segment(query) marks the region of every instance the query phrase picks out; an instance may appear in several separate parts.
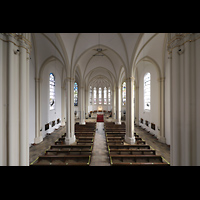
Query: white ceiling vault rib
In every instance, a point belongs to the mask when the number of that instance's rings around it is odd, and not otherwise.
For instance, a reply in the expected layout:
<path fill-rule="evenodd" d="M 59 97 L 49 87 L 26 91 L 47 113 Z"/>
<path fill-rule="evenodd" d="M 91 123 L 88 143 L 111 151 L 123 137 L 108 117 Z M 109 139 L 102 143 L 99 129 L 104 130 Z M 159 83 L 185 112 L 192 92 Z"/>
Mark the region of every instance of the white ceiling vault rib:
<path fill-rule="evenodd" d="M 110 84 L 117 84 L 120 74 L 121 68 L 123 68 L 125 76 L 130 75 L 133 60 L 134 56 L 133 53 L 139 51 L 136 51 L 139 38 L 140 40 L 141 34 L 139 33 L 55 33 L 45 33 L 41 34 L 36 32 L 34 35 L 35 44 L 37 44 L 37 51 L 35 57 L 37 57 L 37 63 L 40 67 L 45 59 L 55 54 L 63 63 L 65 65 L 67 76 L 71 76 L 75 78 L 76 72 L 78 69 L 78 77 L 82 80 L 88 85 L 94 77 L 100 79 L 102 78 L 106 84 L 105 80 L 109 80 Z M 103 49 L 100 51 L 97 49 Z"/>

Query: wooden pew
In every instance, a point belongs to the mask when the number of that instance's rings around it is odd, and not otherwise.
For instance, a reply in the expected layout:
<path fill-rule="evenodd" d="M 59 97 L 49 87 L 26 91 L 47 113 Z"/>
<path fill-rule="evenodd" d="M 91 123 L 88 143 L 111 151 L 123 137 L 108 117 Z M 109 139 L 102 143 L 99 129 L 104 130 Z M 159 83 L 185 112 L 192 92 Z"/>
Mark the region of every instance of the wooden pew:
<path fill-rule="evenodd" d="M 95 135 L 96 126 L 96 122 L 94 123 L 87 123 L 85 126 L 77 124 L 75 125 L 77 132 L 75 132 L 77 145 L 65 145 L 65 141 L 66 133 L 65 133 L 59 138 L 55 141 L 55 145 L 53 145 L 47 150 L 46 151 L 44 156 L 40 156 L 31 166 L 43 165 L 46 166 L 50 165 L 77 166 L 89 166 L 93 147 L 94 133 Z"/>
<path fill-rule="evenodd" d="M 117 149 L 118 150 L 125 149 L 129 150 L 136 149 L 150 149 L 150 146 L 145 144 L 143 145 L 136 144 L 132 145 L 108 145 L 108 150 Z"/>
<path fill-rule="evenodd" d="M 111 166 L 153 166 L 151 167 L 156 166 L 171 166 L 169 164 L 165 163 L 161 162 L 163 163 L 154 163 L 156 162 L 152 163 L 151 162 L 143 163 L 134 163 L 132 162 L 133 163 L 129 162 L 125 163 L 127 162 L 123 162 L 121 163 L 112 163 Z"/>
<path fill-rule="evenodd" d="M 111 140 L 107 139 L 106 142 L 107 140 L 107 145 L 120 145 L 118 144 L 124 145 L 124 140 L 123 139 L 117 140 L 115 139 Z"/>
<path fill-rule="evenodd" d="M 156 151 L 150 148 L 142 138 L 140 138 L 138 134 L 134 133 L 136 144 L 132 145 L 125 145 L 123 144 L 117 145 L 117 142 L 112 144 L 111 141 L 123 141 L 126 133 L 126 129 L 125 125 L 121 126 L 121 125 L 117 126 L 113 124 L 105 123 L 105 131 L 110 160 L 111 166 L 118 166 L 122 165 L 129 166 L 169 166 L 169 164 L 163 162 L 162 158 L 160 155 L 156 155 Z"/>
<path fill-rule="evenodd" d="M 162 157 L 159 155 L 110 155 L 110 159 L 111 165 L 113 164 L 117 165 L 119 163 L 144 163 L 142 162 L 147 163 L 162 163 Z"/>
<path fill-rule="evenodd" d="M 81 145 L 83 146 L 79 145 L 53 145 L 49 148 L 51 149 L 64 150 L 70 150 L 68 151 L 73 150 L 88 150 L 92 151 L 93 147 L 93 145 Z"/>
<path fill-rule="evenodd" d="M 93 144 L 93 139 L 83 138 L 79 139 L 76 140 L 78 146 L 80 144 L 86 144 L 84 145 L 89 144 Z"/>
<path fill-rule="evenodd" d="M 87 155 L 91 155 L 93 146 L 91 145 L 82 145 L 84 146 L 78 145 L 54 145 L 52 146 L 51 146 L 49 150 L 46 150 L 45 155 L 64 155 L 62 154 L 67 155 L 83 155 L 83 154 Z"/>
<path fill-rule="evenodd" d="M 58 156 L 54 156 L 44 155 L 46 156 L 41 156 L 30 166 L 54 166 L 52 165 L 58 166 L 62 165 L 67 166 L 89 166 L 91 157 L 90 155 L 72 155 Z"/>
<path fill-rule="evenodd" d="M 149 149 L 113 149 L 109 151 L 109 154 L 112 155 L 155 155 L 155 150 Z"/>

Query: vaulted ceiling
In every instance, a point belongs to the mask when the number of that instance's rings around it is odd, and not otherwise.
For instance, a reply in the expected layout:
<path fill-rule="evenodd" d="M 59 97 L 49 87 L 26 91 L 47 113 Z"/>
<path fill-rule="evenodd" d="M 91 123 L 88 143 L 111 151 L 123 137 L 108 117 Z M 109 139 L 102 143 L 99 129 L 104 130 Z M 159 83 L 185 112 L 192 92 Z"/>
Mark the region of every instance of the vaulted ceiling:
<path fill-rule="evenodd" d="M 129 33 L 55 33 L 33 33 L 32 36 L 34 53 L 32 54 L 35 58 L 36 71 L 39 73 L 39 69 L 46 61 L 49 57 L 54 56 L 61 62 L 65 68 L 67 77 L 78 77 L 80 83 L 88 86 L 92 84 L 107 84 L 114 85 L 118 83 L 118 81 L 123 79 L 122 75 L 125 76 L 131 75 L 131 69 L 134 62 L 145 56 L 146 52 L 142 51 L 144 46 L 150 41 L 154 41 L 153 38 L 162 38 L 158 41 L 163 41 L 164 34 L 157 35 L 152 33 L 151 34 Z M 150 49 L 150 53 L 155 59 L 162 50 L 161 42 L 157 42 L 151 47 L 155 48 L 155 52 Z M 162 63 L 162 56 L 159 56 L 158 64 Z M 98 82 L 93 80 L 98 79 Z"/>
<path fill-rule="evenodd" d="M 94 78 L 101 77 L 101 79 L 104 79 L 104 82 L 108 81 L 112 84 L 117 82 L 121 68 L 123 67 L 127 74 L 131 61 L 132 57 L 136 47 L 140 34 L 138 33 L 61 33 L 60 35 L 68 57 L 68 61 L 73 73 L 79 67 L 82 77 L 81 77 L 83 81 L 86 81 L 86 84 L 91 82 Z"/>

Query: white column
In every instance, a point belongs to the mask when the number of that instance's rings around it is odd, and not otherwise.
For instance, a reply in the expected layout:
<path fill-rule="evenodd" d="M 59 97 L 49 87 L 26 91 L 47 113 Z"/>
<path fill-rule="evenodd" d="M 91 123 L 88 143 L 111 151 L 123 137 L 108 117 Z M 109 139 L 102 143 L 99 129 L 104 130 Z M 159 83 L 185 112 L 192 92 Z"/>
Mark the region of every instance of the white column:
<path fill-rule="evenodd" d="M 35 134 L 34 143 L 37 144 L 43 141 L 43 138 L 41 133 L 40 132 L 40 128 L 43 128 L 41 127 L 40 126 L 40 80 L 39 78 L 35 78 Z"/>
<path fill-rule="evenodd" d="M 158 140 L 163 143 L 166 143 L 165 132 L 165 101 L 164 103 L 165 99 L 165 79 L 166 78 L 162 77 L 157 81 L 159 81 L 160 93 L 160 131 L 158 136 Z"/>
<path fill-rule="evenodd" d="M 26 80 L 27 84 L 26 91 L 27 89 L 26 94 L 26 108 L 27 106 L 26 111 L 27 120 L 26 127 L 26 158 L 25 165 L 28 166 L 29 166 L 29 87 L 30 89 L 29 84 L 29 80 L 30 74 L 29 76 L 30 70 L 30 50 L 28 54 L 28 52 L 26 52 L 26 68 L 27 66 L 26 75 Z M 28 39 L 30 42 L 31 35 L 30 33 L 26 34 L 28 35 Z"/>
<path fill-rule="evenodd" d="M 98 108 L 94 109 L 98 111 L 99 101 L 99 87 L 97 87 L 96 96 L 97 97 L 96 100 L 96 105 L 97 107 Z"/>
<path fill-rule="evenodd" d="M 115 124 L 119 124 L 120 126 L 121 122 L 121 86 L 117 87 L 116 88 L 116 120 Z"/>
<path fill-rule="evenodd" d="M 65 120 L 66 116 L 65 117 L 66 110 L 66 106 L 65 97 L 66 93 L 65 86 L 61 87 L 61 126 L 65 126 L 65 121 L 66 119 Z"/>
<path fill-rule="evenodd" d="M 184 62 L 185 71 L 184 75 L 185 75 L 184 79 L 185 85 L 184 90 L 185 88 L 184 96 L 185 104 L 184 109 L 185 113 L 184 115 L 184 119 L 185 141 L 184 147 L 185 151 L 185 165 L 191 165 L 192 163 L 192 158 L 191 149 L 192 151 L 191 140 L 192 136 L 191 131 L 191 93 L 192 86 L 191 88 L 190 72 L 191 74 L 190 56 L 190 42 L 187 42 L 185 45 L 185 64 Z"/>
<path fill-rule="evenodd" d="M 136 112 L 135 110 L 136 116 L 136 124 L 139 125 L 139 86 L 136 86 L 135 84 L 135 106 Z"/>
<path fill-rule="evenodd" d="M 65 141 L 67 145 L 69 145 L 75 142 L 76 139 L 74 133 L 74 80 L 72 78 L 68 77 L 67 76 L 66 82 L 66 86 L 67 94 L 70 95 L 66 97 L 66 129 L 66 136 Z"/>
<path fill-rule="evenodd" d="M 102 110 L 105 110 L 103 109 L 104 107 L 104 87 L 102 87 Z"/>
<path fill-rule="evenodd" d="M 89 100 L 89 96 L 90 88 L 86 88 L 85 91 L 85 112 L 88 117 L 88 110 Z"/>
<path fill-rule="evenodd" d="M 18 47 L 14 46 L 13 42 L 9 42 L 8 45 L 8 165 L 11 166 L 18 166 L 19 164 L 19 72 L 18 57 L 18 53 L 14 54 L 14 52 Z M 12 36 L 8 36 L 8 40 L 12 40 Z"/>
<path fill-rule="evenodd" d="M 84 125 L 85 125 L 85 102 L 84 104 L 85 100 L 84 102 L 85 97 L 84 93 L 85 89 L 83 86 L 80 86 L 79 89 L 80 93 L 79 97 L 80 107 L 80 120 L 79 124 Z"/>
<path fill-rule="evenodd" d="M 180 132 L 180 72 L 179 57 L 178 52 L 177 54 L 179 48 L 177 47 L 175 47 L 172 52 L 172 82 L 171 86 L 172 98 L 172 117 L 171 115 L 172 121 L 172 136 L 171 153 L 170 155 L 171 161 L 170 163 L 175 166 L 178 165 L 180 165 Z"/>
<path fill-rule="evenodd" d="M 7 59 L 7 49 L 6 47 L 7 43 L 0 39 L 0 166 L 6 166 L 7 164 L 7 90 L 8 92 L 7 85 L 7 65 L 6 67 L 5 62 Z M 0 34 L 0 37 L 4 38 L 3 34 Z"/>
<path fill-rule="evenodd" d="M 190 103 L 191 107 L 191 122 L 191 144 L 191 155 L 192 161 L 191 165 L 196 166 L 194 165 L 198 165 L 196 157 L 198 152 L 196 143 L 197 139 L 196 128 L 196 123 L 198 123 L 199 122 L 195 120 L 199 118 L 195 116 L 198 109 L 197 110 L 196 99 L 196 94 L 197 96 L 196 87 L 196 70 L 195 68 L 197 63 L 196 62 L 196 57 L 195 53 L 197 52 L 197 55 L 199 51 L 196 49 L 197 41 L 190 43 L 190 71 L 191 89 L 190 93 L 191 99 Z M 194 35 L 193 33 L 193 38 L 190 39 L 194 39 Z"/>
<path fill-rule="evenodd" d="M 24 166 L 27 165 L 27 160 L 26 162 L 27 154 L 29 154 L 29 150 L 27 153 L 27 149 L 26 146 L 28 134 L 27 129 L 27 125 L 29 117 L 27 115 L 27 93 L 29 90 L 29 85 L 27 81 L 27 75 L 30 76 L 27 73 L 28 69 L 27 68 L 27 63 L 26 59 L 27 59 L 26 51 L 27 50 L 22 47 L 20 47 L 19 50 L 20 50 L 19 57 L 19 81 L 19 91 L 20 97 L 19 106 L 20 110 L 19 121 L 19 139 L 20 137 L 19 144 L 20 162 L 20 166 Z"/>
<path fill-rule="evenodd" d="M 114 119 L 115 121 L 116 117 L 116 104 L 115 106 L 116 100 L 116 91 L 114 85 L 112 91 L 111 95 L 112 101 L 111 100 L 112 104 L 112 119 Z"/>
<path fill-rule="evenodd" d="M 126 82 L 126 130 L 125 141 L 130 144 L 135 144 L 134 129 L 134 77 L 129 77 Z"/>

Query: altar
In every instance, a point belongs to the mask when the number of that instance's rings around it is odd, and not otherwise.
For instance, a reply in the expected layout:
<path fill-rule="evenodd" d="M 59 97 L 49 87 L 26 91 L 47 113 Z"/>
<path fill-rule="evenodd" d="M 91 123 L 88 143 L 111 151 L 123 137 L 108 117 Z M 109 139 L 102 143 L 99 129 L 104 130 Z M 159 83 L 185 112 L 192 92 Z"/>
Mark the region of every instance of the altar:
<path fill-rule="evenodd" d="M 98 106 L 98 112 L 102 112 L 102 106 Z"/>

